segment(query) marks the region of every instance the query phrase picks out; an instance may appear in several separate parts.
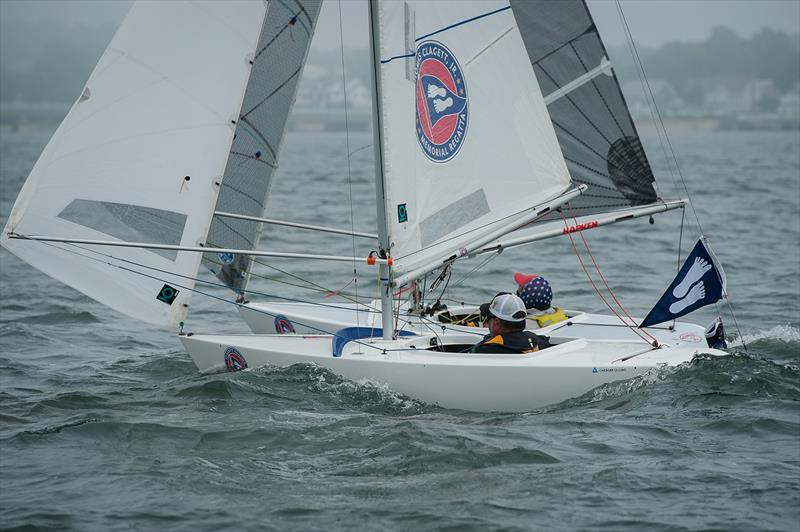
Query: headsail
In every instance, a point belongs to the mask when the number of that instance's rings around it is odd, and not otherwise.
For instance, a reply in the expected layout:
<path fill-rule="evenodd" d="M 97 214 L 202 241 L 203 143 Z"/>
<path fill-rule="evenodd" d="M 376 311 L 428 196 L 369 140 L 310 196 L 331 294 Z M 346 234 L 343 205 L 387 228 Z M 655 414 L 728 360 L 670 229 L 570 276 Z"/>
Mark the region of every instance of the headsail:
<path fill-rule="evenodd" d="M 1 241 L 6 248 L 40 270 L 111 307 L 143 321 L 167 326 L 181 320 L 187 311 L 190 291 L 202 257 L 198 253 L 153 251 L 133 248 L 104 248 L 9 239 L 9 233 L 105 240 L 118 240 L 195 246 L 205 241 L 219 187 L 234 134 L 232 122 L 239 114 L 267 8 L 261 1 L 197 2 L 175 0 L 168 2 L 141 2 L 134 5 L 93 71 L 82 94 L 55 133 L 32 170 L 10 214 Z"/>
<path fill-rule="evenodd" d="M 401 275 L 450 256 L 469 243 L 505 227 L 510 227 L 531 214 L 531 208 L 559 196 L 570 187 L 570 178 L 541 93 L 510 6 L 506 0 L 465 1 L 388 2 L 381 4 L 381 91 L 386 209 L 395 275 Z"/>
<path fill-rule="evenodd" d="M 510 0 L 531 63 L 539 81 L 558 140 L 573 181 L 589 185 L 587 192 L 569 204 L 577 216 L 652 203 L 658 200 L 654 177 L 605 49 L 584 0 Z"/>
<path fill-rule="evenodd" d="M 321 0 L 269 1 L 257 49 L 252 59 L 252 71 L 237 124 L 226 169 L 221 181 L 216 211 L 259 217 L 263 215 L 284 134 L 289 111 L 294 101 L 321 4 Z M 208 234 L 207 245 L 219 248 L 252 249 L 256 247 L 261 229 L 259 222 L 227 217 L 214 217 Z M 252 258 L 244 255 L 206 253 L 202 262 L 234 291 L 244 292 Z"/>

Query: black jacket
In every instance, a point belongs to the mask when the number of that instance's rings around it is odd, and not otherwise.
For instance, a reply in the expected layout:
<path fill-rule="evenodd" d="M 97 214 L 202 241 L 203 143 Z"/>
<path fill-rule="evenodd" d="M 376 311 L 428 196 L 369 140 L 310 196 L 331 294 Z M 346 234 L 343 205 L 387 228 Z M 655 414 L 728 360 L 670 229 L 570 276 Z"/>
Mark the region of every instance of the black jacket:
<path fill-rule="evenodd" d="M 484 339 L 473 347 L 469 352 L 478 353 L 526 353 L 540 350 L 550 346 L 549 337 L 536 335 L 537 334 L 525 330 L 521 331 L 509 332 L 491 336 L 487 335 Z"/>

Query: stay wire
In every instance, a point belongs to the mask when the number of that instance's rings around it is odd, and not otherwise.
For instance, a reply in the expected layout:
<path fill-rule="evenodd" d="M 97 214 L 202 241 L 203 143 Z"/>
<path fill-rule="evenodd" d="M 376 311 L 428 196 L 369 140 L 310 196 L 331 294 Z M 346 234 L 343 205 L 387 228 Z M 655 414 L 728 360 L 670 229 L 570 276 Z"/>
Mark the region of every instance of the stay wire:
<path fill-rule="evenodd" d="M 679 237 L 677 249 L 677 255 L 676 276 L 680 271 L 682 263 L 682 257 L 681 253 L 682 249 L 682 237 L 684 228 L 685 218 L 685 209 L 682 209 L 682 214 L 679 233 Z M 674 328 L 676 324 L 676 319 L 672 319 L 672 327 Z"/>
<path fill-rule="evenodd" d="M 257 260 L 253 260 L 254 263 L 267 267 L 298 280 L 308 284 L 306 285 L 300 285 L 255 273 L 249 272 L 251 276 L 253 276 L 269 280 L 274 280 L 279 283 L 321 293 L 339 296 L 348 301 L 358 303 L 358 300 L 353 297 L 349 294 L 341 292 L 346 286 L 338 290 L 331 289 L 307 279 L 262 261 Z M 263 295 L 256 291 L 246 290 L 246 293 L 259 295 Z M 369 305 L 363 304 L 369 309 Z"/>
<path fill-rule="evenodd" d="M 349 133 L 349 121 L 347 96 L 346 72 L 344 51 L 343 24 L 341 4 L 341 0 L 339 0 L 338 7 L 340 38 L 340 51 L 342 74 L 343 99 L 345 119 L 345 131 L 348 177 L 348 189 L 350 208 L 350 217 L 352 240 L 353 272 L 353 281 L 355 292 L 356 305 L 358 303 L 358 278 L 356 261 L 355 257 L 356 253 L 353 200 L 350 144 Z M 359 327 L 359 312 L 356 308 L 356 323 Z"/>
<path fill-rule="evenodd" d="M 661 130 L 663 130 L 664 136 L 676 170 L 678 174 L 686 196 L 690 199 L 689 204 L 697 224 L 701 237 L 705 240 L 705 233 L 691 197 L 676 154 L 667 131 L 646 74 L 645 70 L 634 41 L 632 35 L 627 19 L 621 6 L 620 0 L 615 0 L 616 5 L 626 33 L 630 46 L 631 53 L 634 57 L 634 62 L 637 67 L 637 72 L 640 72 L 650 98 L 652 102 L 651 115 L 654 109 L 658 119 L 658 123 L 656 128 L 661 139 Z M 728 305 L 729 309 L 738 333 L 747 351 L 742 334 L 735 316 L 732 303 L 726 294 L 725 300 Z M 717 303 L 718 312 L 721 316 L 721 312 Z"/>
<path fill-rule="evenodd" d="M 70 244 L 71 246 L 91 254 L 111 260 L 135 266 L 153 271 L 188 280 L 214 287 L 230 290 L 230 287 L 224 284 L 210 281 L 197 277 L 171 272 L 106 253 L 75 244 Z M 308 302 L 303 300 L 281 296 L 264 292 L 254 291 L 248 291 L 248 293 L 289 302 L 301 302 L 316 306 L 337 309 L 350 309 L 339 305 L 327 304 L 316 302 Z M 49 243 L 27 239 L 44 244 L 48 244 L 57 249 L 75 254 L 88 259 L 115 267 L 119 265 L 104 260 L 74 251 L 62 246 L 55 246 Z M 26 238 L 23 234 L 18 236 Z M 370 309 L 376 312 L 378 309 Z"/>
<path fill-rule="evenodd" d="M 74 254 L 83 258 L 104 264 L 130 273 L 161 282 L 174 284 L 178 288 L 238 307 L 241 304 L 235 301 L 190 287 L 176 283 L 172 281 L 131 268 L 103 260 L 97 257 L 93 257 L 75 250 L 49 242 L 35 241 L 41 244 L 56 248 L 68 253 Z M 76 244 L 64 243 L 80 250 L 92 253 L 147 269 L 177 277 L 206 283 L 212 286 L 224 286 L 188 276 L 177 274 L 124 259 L 103 254 Z M 351 342 L 383 352 L 406 351 L 411 349 L 387 349 L 353 339 L 349 339 Z M 318 332 L 336 337 L 344 338 L 335 332 L 330 332 L 312 325 L 294 320 L 294 323 Z M 253 311 L 273 317 L 278 315 L 260 309 L 249 307 Z"/>
<path fill-rule="evenodd" d="M 654 110 L 658 118 L 657 130 L 659 131 L 659 139 L 661 136 L 662 129 L 673 163 L 678 174 L 685 193 L 687 198 L 691 198 L 686 182 L 680 167 L 676 153 L 673 147 L 665 126 L 651 87 L 648 80 L 644 66 L 634 42 L 630 28 L 620 2 L 620 0 L 615 0 L 624 28 L 630 44 L 630 49 L 635 58 L 634 62 L 641 74 L 648 92 L 652 105 L 651 114 Z M 701 234 L 705 234 L 697 212 L 691 200 L 690 205 L 699 230 Z"/>
<path fill-rule="evenodd" d="M 500 251 L 492 254 L 486 259 L 471 270 L 463 275 L 458 280 L 454 282 L 454 287 L 460 286 L 464 282 L 474 273 L 480 269 L 484 267 L 490 262 L 495 259 L 500 255 Z"/>

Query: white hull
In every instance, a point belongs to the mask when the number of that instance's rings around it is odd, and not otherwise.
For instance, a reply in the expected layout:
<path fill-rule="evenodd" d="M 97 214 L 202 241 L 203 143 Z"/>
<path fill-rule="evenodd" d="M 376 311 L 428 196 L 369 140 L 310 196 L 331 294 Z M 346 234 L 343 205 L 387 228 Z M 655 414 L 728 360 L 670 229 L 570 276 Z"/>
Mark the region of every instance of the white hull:
<path fill-rule="evenodd" d="M 652 349 L 643 343 L 578 340 L 567 341 L 536 353 L 522 354 L 471 354 L 428 350 L 432 340 L 437 341 L 433 335 L 418 336 L 389 341 L 376 338 L 347 343 L 339 357 L 333 356 L 331 335 L 184 335 L 179 337 L 199 369 L 205 371 L 226 368 L 225 353 L 233 353 L 249 368 L 267 365 L 286 366 L 301 363 L 316 364 L 354 381 L 366 381 L 386 385 L 393 391 L 442 407 L 468 410 L 513 412 L 528 411 L 579 396 L 602 384 L 634 377 L 657 367 L 673 366 L 689 361 L 699 352 L 724 356 L 724 352 L 707 348 L 671 347 Z M 474 336 L 453 334 L 437 340 L 446 343 L 474 343 Z"/>
<path fill-rule="evenodd" d="M 279 334 L 285 331 L 276 330 L 281 317 L 299 334 L 332 334 L 343 328 L 356 326 L 381 328 L 380 302 L 374 302 L 369 306 L 358 304 L 324 304 L 281 302 L 258 302 L 239 305 L 240 314 L 253 332 L 257 334 Z M 554 338 L 577 338 L 596 340 L 644 342 L 642 337 L 628 327 L 624 326 L 616 316 L 570 311 L 566 311 L 570 320 L 539 329 L 535 320 L 528 320 L 528 330 Z M 439 321 L 438 314 L 423 319 L 415 315 L 403 314 L 402 309 L 398 321 L 398 329 L 410 331 L 419 334 L 469 334 L 479 338 L 488 333 L 486 328 L 455 325 Z M 674 329 L 667 324 L 646 328 L 646 332 L 662 343 L 677 346 L 707 348 L 703 327 L 689 323 L 676 322 Z M 452 314 L 463 315 L 479 312 L 476 305 L 452 305 L 447 308 Z"/>

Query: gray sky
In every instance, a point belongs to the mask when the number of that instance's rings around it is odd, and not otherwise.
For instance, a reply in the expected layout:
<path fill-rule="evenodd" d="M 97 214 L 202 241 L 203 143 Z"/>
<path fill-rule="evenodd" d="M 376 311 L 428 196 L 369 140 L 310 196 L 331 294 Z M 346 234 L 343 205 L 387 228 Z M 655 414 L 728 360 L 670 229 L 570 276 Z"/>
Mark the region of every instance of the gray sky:
<path fill-rule="evenodd" d="M 730 27 L 746 38 L 766 26 L 793 34 L 800 32 L 800 0 L 622 0 L 622 5 L 636 42 L 648 46 L 658 46 L 670 41 L 699 41 L 709 36 L 714 26 L 723 25 Z M 131 0 L 0 0 L 0 16 L 5 24 L 21 21 L 35 21 L 42 27 L 53 25 L 94 27 L 119 23 L 131 4 Z M 365 47 L 367 20 L 364 5 L 366 0 L 341 0 L 342 16 L 345 22 L 345 44 L 352 47 Z M 589 0 L 590 8 L 607 44 L 614 45 L 625 43 L 614 0 Z M 339 44 L 339 3 L 335 0 L 327 0 L 323 8 L 314 47 L 333 47 Z M 31 35 L 33 41 L 37 35 Z"/>
<path fill-rule="evenodd" d="M 713 27 L 721 25 L 730 27 L 743 37 L 750 37 L 765 26 L 792 34 L 800 32 L 800 0 L 621 0 L 621 4 L 634 38 L 639 45 L 658 46 L 671 41 L 702 41 L 710 35 Z M 588 0 L 589 7 L 607 45 L 618 45 L 626 42 L 614 0 Z M 342 16 L 345 28 L 345 44 L 353 46 L 365 46 L 367 19 L 364 0 L 342 0 Z M 337 46 L 340 40 L 339 23 L 339 2 L 328 1 L 324 5 L 316 36 L 314 46 Z"/>

